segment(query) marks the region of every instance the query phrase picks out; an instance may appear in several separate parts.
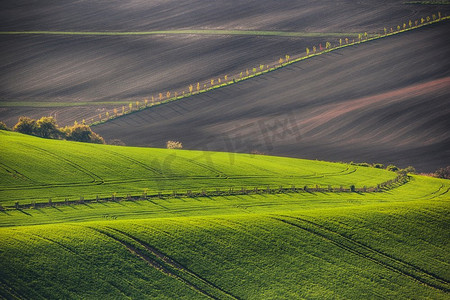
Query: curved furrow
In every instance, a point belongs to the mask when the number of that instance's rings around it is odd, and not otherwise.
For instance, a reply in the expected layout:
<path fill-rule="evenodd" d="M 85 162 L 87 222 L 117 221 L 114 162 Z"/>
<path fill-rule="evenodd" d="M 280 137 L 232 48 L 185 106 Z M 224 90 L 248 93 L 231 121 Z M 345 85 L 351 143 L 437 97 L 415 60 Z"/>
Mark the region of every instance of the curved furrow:
<path fill-rule="evenodd" d="M 107 231 L 91 227 L 87 227 L 112 239 L 123 246 L 132 254 L 138 258 L 142 260 L 155 269 L 170 277 L 171 277 L 183 283 L 188 287 L 208 298 L 215 299 L 221 299 L 216 297 L 205 291 L 196 285 L 173 272 L 172 267 L 169 266 L 161 261 L 150 257 L 147 253 L 130 243 L 123 239 L 119 238 L 111 233 Z"/>
<path fill-rule="evenodd" d="M 301 229 L 319 237 L 326 241 L 331 243 L 342 249 L 369 260 L 392 271 L 407 277 L 412 280 L 420 282 L 425 285 L 446 292 L 450 292 L 449 283 L 443 279 L 439 278 L 420 269 L 414 266 L 395 259 L 358 242 L 352 240 L 330 230 L 317 226 L 313 223 L 302 219 L 288 216 L 280 216 L 286 218 L 292 218 L 303 223 L 302 225 L 279 217 L 273 217 L 272 219 L 277 220 L 291 226 Z"/>
<path fill-rule="evenodd" d="M 79 171 L 92 178 L 92 183 L 102 184 L 105 181 L 101 177 L 92 172 L 78 164 L 68 159 L 49 151 L 39 147 L 24 143 L 18 142 L 18 144 L 20 144 L 26 147 L 32 148 L 38 151 L 42 152 L 46 154 L 54 157 L 66 163 Z"/>
<path fill-rule="evenodd" d="M 282 216 L 284 217 L 293 218 L 293 219 L 308 223 L 314 226 L 316 226 L 322 229 L 338 236 L 348 241 L 366 249 L 369 251 L 374 252 L 379 255 L 403 265 L 414 269 L 425 274 L 427 276 L 431 277 L 436 280 L 443 284 L 449 285 L 450 283 L 445 279 L 437 275 L 432 273 L 412 264 L 407 262 L 388 254 L 357 241 L 329 228 L 309 220 L 297 217 L 289 216 Z"/>
<path fill-rule="evenodd" d="M 227 292 L 208 280 L 195 273 L 160 251 L 154 247 L 149 245 L 141 240 L 123 231 L 109 227 L 106 227 L 109 229 L 124 235 L 133 240 L 142 246 L 148 251 L 163 261 L 167 264 L 199 280 L 203 283 L 207 285 L 211 288 L 216 290 L 219 294 L 223 294 L 226 298 L 237 299 L 236 297 Z"/>
<path fill-rule="evenodd" d="M 102 147 L 102 151 L 115 155 L 124 159 L 136 165 L 140 166 L 145 169 L 151 171 L 156 174 L 160 175 L 165 176 L 161 171 L 146 164 L 140 161 L 114 151 L 107 150 L 105 146 L 103 149 Z M 94 147 L 91 145 L 87 145 L 92 147 Z"/>
<path fill-rule="evenodd" d="M 15 173 L 16 174 L 19 175 L 20 179 L 24 179 L 28 180 L 32 182 L 36 182 L 25 175 L 15 169 L 8 166 L 5 163 L 1 162 L 0 163 L 0 168 L 3 168 L 6 172 L 11 174 L 12 176 L 16 177 Z"/>

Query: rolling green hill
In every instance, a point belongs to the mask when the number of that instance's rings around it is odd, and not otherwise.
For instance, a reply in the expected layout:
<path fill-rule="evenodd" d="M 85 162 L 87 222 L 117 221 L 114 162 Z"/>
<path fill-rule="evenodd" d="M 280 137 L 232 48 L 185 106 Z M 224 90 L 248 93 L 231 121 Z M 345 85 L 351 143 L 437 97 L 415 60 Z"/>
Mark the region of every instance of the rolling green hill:
<path fill-rule="evenodd" d="M 117 193 L 117 197 L 129 194 L 141 194 L 147 189 L 149 194 L 161 191 L 166 192 L 223 188 L 242 188 L 290 186 L 316 185 L 337 187 L 341 185 L 348 187 L 353 184 L 357 186 L 373 186 L 396 177 L 395 173 L 373 168 L 361 167 L 344 164 L 266 156 L 212 152 L 156 149 L 99 145 L 53 140 L 47 140 L 0 130 L 1 143 L 0 148 L 0 205 L 11 205 L 17 201 L 22 204 L 28 204 L 32 201 L 45 202 L 50 198 L 54 201 L 62 201 L 67 198 L 74 200 L 81 198 L 92 199 L 98 195 L 105 197 Z"/>
<path fill-rule="evenodd" d="M 44 208 L 12 209 L 14 202 L 46 201 L 52 196 L 56 201 L 65 197 L 94 196 L 100 194 L 141 192 L 146 187 L 148 191 L 198 189 L 213 189 L 217 187 L 315 185 L 372 186 L 394 178 L 397 174 L 383 170 L 344 164 L 267 156 L 96 145 L 43 139 L 0 130 L 1 148 L 1 204 L 8 209 L 0 212 L 0 298 L 13 299 L 142 299 L 146 298 L 163 299 L 370 299 L 381 298 L 448 299 L 450 290 L 449 199 L 450 181 L 409 174 L 409 180 L 378 192 L 329 192 L 321 191 L 281 192 L 266 194 L 149 198 L 137 201 L 121 201 L 60 205 Z"/>

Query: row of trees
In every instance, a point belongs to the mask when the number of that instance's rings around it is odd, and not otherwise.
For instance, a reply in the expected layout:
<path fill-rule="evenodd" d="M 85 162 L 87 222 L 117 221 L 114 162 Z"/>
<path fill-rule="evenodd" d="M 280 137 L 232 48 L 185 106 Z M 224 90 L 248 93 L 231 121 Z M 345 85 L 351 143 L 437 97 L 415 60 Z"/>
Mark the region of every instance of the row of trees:
<path fill-rule="evenodd" d="M 193 95 L 194 93 L 198 93 L 209 88 L 212 89 L 221 85 L 224 83 L 236 82 L 238 80 L 243 79 L 262 71 L 271 69 L 269 65 L 261 64 L 257 67 L 251 68 L 237 74 L 229 79 L 227 75 L 218 78 L 214 78 L 202 83 L 198 82 L 194 84 L 190 84 L 185 91 L 177 92 L 173 92 L 169 91 L 152 96 L 150 101 L 148 98 L 142 101 L 130 102 L 128 106 L 123 106 L 119 109 L 115 108 L 112 112 L 108 112 L 98 115 L 98 119 L 91 118 L 90 121 L 93 123 L 97 121 L 101 122 L 145 108 L 168 101 L 174 100 L 178 98 Z M 406 30 L 407 27 L 412 28 L 432 21 L 441 20 L 442 17 L 440 11 L 439 13 L 428 16 L 415 21 L 409 21 L 397 26 L 397 31 Z M 306 56 L 322 52 L 322 51 L 332 49 L 333 47 L 331 43 L 327 41 L 323 45 L 321 43 L 310 48 L 306 48 Z M 355 42 L 355 39 L 349 40 L 349 38 L 339 39 L 337 44 L 333 45 L 337 47 L 350 44 L 350 43 L 361 42 L 369 39 L 369 34 L 366 32 L 358 34 L 358 38 Z M 291 61 L 289 55 L 279 58 L 278 65 L 281 66 Z M 389 30 L 384 27 L 384 35 L 388 34 Z M 390 33 L 394 33 L 394 28 L 390 28 Z M 382 33 L 375 36 L 381 37 Z"/>
<path fill-rule="evenodd" d="M 104 139 L 99 135 L 92 131 L 89 125 L 76 123 L 72 126 L 68 126 L 61 128 L 57 125 L 56 120 L 52 117 L 43 117 L 37 120 L 27 117 L 20 117 L 18 123 L 11 129 L 14 131 L 25 134 L 51 139 L 64 139 L 74 141 L 93 143 L 104 144 Z M 2 122 L 0 122 L 0 129 L 5 130 L 11 130 Z"/>

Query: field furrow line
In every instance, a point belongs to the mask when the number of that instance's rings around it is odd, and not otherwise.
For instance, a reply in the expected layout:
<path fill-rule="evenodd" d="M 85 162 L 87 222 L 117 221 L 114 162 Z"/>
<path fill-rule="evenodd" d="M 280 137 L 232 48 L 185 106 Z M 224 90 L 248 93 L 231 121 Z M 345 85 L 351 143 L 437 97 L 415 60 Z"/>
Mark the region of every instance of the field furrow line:
<path fill-rule="evenodd" d="M 448 188 L 444 191 L 445 192 L 439 193 L 438 192 L 434 194 L 434 196 L 429 199 L 433 199 L 439 197 L 448 193 L 450 189 L 450 187 Z"/>
<path fill-rule="evenodd" d="M 183 159 L 191 163 L 201 167 L 203 168 L 211 171 L 222 177 L 228 177 L 228 175 L 221 171 L 215 168 L 203 163 L 196 161 L 196 160 L 183 157 Z M 212 161 L 211 164 L 213 164 Z"/>
<path fill-rule="evenodd" d="M 5 171 L 9 173 L 14 177 L 18 177 L 21 179 L 30 180 L 28 181 L 34 182 L 36 182 L 35 181 L 31 179 L 17 170 L 7 165 L 2 162 L 0 162 L 0 167 L 4 169 Z"/>
<path fill-rule="evenodd" d="M 439 192 L 444 188 L 444 184 L 440 184 L 439 188 L 433 191 L 422 196 L 417 198 L 418 199 L 431 199 L 435 198 L 439 196 Z M 444 194 L 447 192 L 442 193 Z"/>
<path fill-rule="evenodd" d="M 93 179 L 92 183 L 101 184 L 105 181 L 101 178 L 101 177 L 90 171 L 78 164 L 68 159 L 42 148 L 28 144 L 20 143 L 17 144 L 22 144 L 23 146 L 28 147 L 47 154 L 56 158 L 62 161 L 63 161 L 71 166 L 76 169 Z"/>
<path fill-rule="evenodd" d="M 31 235 L 39 238 L 48 242 L 56 245 L 71 253 L 72 254 L 77 256 L 81 258 L 81 259 L 86 261 L 86 259 L 78 254 L 78 253 L 61 243 L 52 239 L 45 237 L 42 236 L 37 234 L 29 234 Z"/>
<path fill-rule="evenodd" d="M 367 251 L 380 256 L 386 260 L 390 260 L 394 263 L 401 265 L 406 268 L 410 268 L 419 273 L 422 273 L 423 276 L 437 281 L 441 284 L 448 285 L 450 284 L 447 280 L 438 276 L 410 263 L 404 261 L 382 252 L 367 245 L 348 237 L 326 227 L 322 225 L 316 223 L 312 221 L 297 217 L 287 216 L 283 216 L 307 223 L 329 233 L 336 236 L 367 250 Z"/>
<path fill-rule="evenodd" d="M 26 298 L 17 293 L 14 289 L 0 279 L 0 299 L 17 299 L 19 300 L 26 299 Z"/>
<path fill-rule="evenodd" d="M 137 160 L 125 155 L 121 154 L 117 152 L 111 151 L 104 148 L 103 147 L 102 151 L 115 155 L 122 158 L 126 160 L 142 167 L 147 170 L 154 172 L 156 174 L 164 176 L 164 175 L 161 171 L 146 164 L 141 162 L 142 161 Z M 87 145 L 95 149 L 92 145 Z"/>
<path fill-rule="evenodd" d="M 139 249 L 132 244 L 124 240 L 119 238 L 111 233 L 107 231 L 96 228 L 90 227 L 92 229 L 102 234 L 107 236 L 123 246 L 132 254 L 142 260 L 155 269 L 170 277 L 171 277 L 185 284 L 185 285 L 206 297 L 212 299 L 222 299 L 215 296 L 201 288 L 197 285 L 189 281 L 178 275 L 173 271 L 171 266 L 160 259 L 161 262 L 155 259 L 150 257 L 143 251 Z M 138 242 L 134 238 L 133 241 Z"/>
<path fill-rule="evenodd" d="M 149 252 L 173 268 L 177 269 L 197 279 L 212 289 L 215 289 L 218 294 L 222 294 L 222 296 L 226 296 L 225 298 L 237 299 L 236 297 L 225 291 L 213 283 L 195 273 L 176 261 L 160 251 L 154 247 L 149 245 L 138 238 L 118 229 L 106 227 L 111 230 L 119 233 L 126 236 L 139 244 L 143 247 Z"/>
<path fill-rule="evenodd" d="M 374 255 L 375 251 L 366 251 L 369 250 L 350 240 L 343 239 L 335 236 L 331 237 L 329 233 L 318 230 L 316 226 L 310 226 L 305 222 L 301 225 L 288 220 L 276 217 L 272 218 L 286 224 L 303 230 L 319 237 L 326 241 L 335 245 L 340 248 L 358 256 L 362 258 L 367 259 L 385 268 L 410 279 L 421 283 L 429 287 L 437 289 L 448 293 L 450 290 L 446 285 L 440 281 L 434 280 L 428 276 L 424 278 L 423 275 L 428 275 L 410 268 L 406 268 L 405 266 L 398 266 L 394 263 L 387 261 L 387 259 L 383 259 L 380 255 Z"/>

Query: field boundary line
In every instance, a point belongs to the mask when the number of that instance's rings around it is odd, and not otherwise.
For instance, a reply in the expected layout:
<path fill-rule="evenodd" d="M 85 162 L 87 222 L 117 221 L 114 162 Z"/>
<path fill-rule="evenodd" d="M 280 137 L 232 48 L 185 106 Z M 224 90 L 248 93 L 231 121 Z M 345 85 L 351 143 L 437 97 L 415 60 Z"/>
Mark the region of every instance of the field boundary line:
<path fill-rule="evenodd" d="M 196 191 L 188 189 L 186 192 L 180 192 L 175 189 L 171 192 L 170 190 L 160 191 L 149 195 L 145 189 L 139 196 L 128 194 L 122 198 L 115 193 L 108 197 L 101 197 L 97 194 L 96 199 L 85 199 L 82 195 L 79 200 L 70 200 L 67 198 L 63 201 L 52 202 L 51 197 L 48 202 L 33 202 L 29 204 L 19 204 L 19 200 L 12 206 L 2 206 L 0 203 L 0 211 L 12 209 L 23 209 L 59 206 L 63 205 L 80 204 L 102 202 L 119 202 L 123 200 L 131 201 L 144 200 L 155 198 L 164 199 L 187 198 L 226 196 L 251 195 L 254 194 L 281 194 L 305 192 L 306 193 L 373 193 L 384 192 L 401 186 L 409 182 L 411 177 L 405 174 L 400 174 L 395 178 L 379 184 L 375 187 L 369 187 L 357 188 L 353 185 L 348 188 L 344 188 L 342 184 L 339 188 L 330 186 L 326 187 L 320 186 L 318 184 L 310 186 L 298 187 L 294 185 L 286 186 L 281 185 L 277 188 L 272 188 L 269 186 L 257 186 L 253 188 L 243 187 L 241 189 L 233 187 L 226 187 L 216 188 L 208 187 L 203 188 L 197 187 Z"/>

